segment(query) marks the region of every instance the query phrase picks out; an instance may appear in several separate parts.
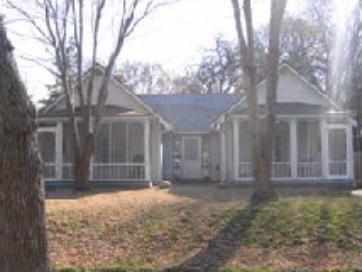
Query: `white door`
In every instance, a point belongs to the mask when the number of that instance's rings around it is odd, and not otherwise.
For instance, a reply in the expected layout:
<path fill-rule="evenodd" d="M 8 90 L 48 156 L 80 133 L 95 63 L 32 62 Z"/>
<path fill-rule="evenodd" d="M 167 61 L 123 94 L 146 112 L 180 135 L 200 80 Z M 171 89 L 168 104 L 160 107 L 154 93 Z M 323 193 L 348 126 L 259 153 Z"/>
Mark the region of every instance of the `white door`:
<path fill-rule="evenodd" d="M 347 136 L 347 131 L 345 127 L 333 126 L 329 126 L 327 135 L 328 139 L 328 174 L 330 178 L 340 178 L 348 176 L 348 159 Z"/>
<path fill-rule="evenodd" d="M 182 177 L 186 179 L 202 179 L 202 171 L 201 148 L 201 138 L 196 136 L 188 136 L 182 138 Z"/>

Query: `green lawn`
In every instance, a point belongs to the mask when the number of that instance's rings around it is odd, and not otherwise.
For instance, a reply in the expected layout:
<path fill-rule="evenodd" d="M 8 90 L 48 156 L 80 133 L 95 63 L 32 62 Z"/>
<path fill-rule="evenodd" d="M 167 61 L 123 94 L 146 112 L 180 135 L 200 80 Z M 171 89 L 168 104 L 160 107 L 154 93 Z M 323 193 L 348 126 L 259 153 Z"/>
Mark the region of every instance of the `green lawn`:
<path fill-rule="evenodd" d="M 249 188 L 217 188 L 213 186 L 187 185 L 183 186 L 178 185 L 169 191 L 154 189 L 98 193 L 90 195 L 71 195 L 72 199 L 47 199 L 48 229 L 52 260 L 56 267 L 80 267 L 90 269 L 106 267 L 139 267 L 172 271 L 233 271 L 324 270 L 344 270 L 362 268 L 362 198 L 350 196 L 348 192 L 332 192 L 326 189 L 284 189 L 280 191 L 280 198 L 265 205 L 256 207 L 248 203 Z M 95 270 L 98 271 L 134 271 L 130 269 L 115 268 L 111 270 Z"/>

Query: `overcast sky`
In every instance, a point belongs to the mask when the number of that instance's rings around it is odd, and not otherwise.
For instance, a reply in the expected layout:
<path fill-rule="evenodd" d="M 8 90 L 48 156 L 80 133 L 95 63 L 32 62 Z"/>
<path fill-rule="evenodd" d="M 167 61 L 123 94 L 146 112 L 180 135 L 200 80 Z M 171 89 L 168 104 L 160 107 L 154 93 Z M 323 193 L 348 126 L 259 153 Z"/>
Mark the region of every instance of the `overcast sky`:
<path fill-rule="evenodd" d="M 235 39 L 235 31 L 230 0 L 181 0 L 175 4 L 158 10 L 144 21 L 127 41 L 123 51 L 119 58 L 118 63 L 125 60 L 160 63 L 168 70 L 172 72 L 180 71 L 187 65 L 197 63 L 202 49 L 212 47 L 215 37 L 220 34 L 229 39 Z M 37 65 L 25 61 L 18 56 L 37 57 L 46 55 L 43 48 L 29 37 L 24 37 L 24 34 L 31 35 L 31 30 L 20 22 L 12 22 L 7 25 L 10 38 L 14 45 L 19 68 L 26 83 L 30 94 L 35 102 L 46 96 L 45 83 L 52 83 L 52 77 L 43 69 Z M 254 17 L 256 24 L 261 25 L 266 23 L 269 19 L 270 0 L 255 0 Z M 287 8 L 288 12 L 295 12 L 303 1 L 299 0 L 289 0 Z M 5 10 L 7 21 L 12 21 L 16 16 L 12 13 Z"/>

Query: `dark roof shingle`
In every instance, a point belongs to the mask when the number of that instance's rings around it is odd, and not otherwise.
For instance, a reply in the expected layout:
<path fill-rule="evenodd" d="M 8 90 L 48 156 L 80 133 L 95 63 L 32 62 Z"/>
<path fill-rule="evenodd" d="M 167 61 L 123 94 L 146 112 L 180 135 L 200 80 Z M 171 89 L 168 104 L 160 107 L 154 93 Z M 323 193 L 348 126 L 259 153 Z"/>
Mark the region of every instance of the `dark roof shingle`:
<path fill-rule="evenodd" d="M 229 108 L 240 100 L 241 96 L 232 94 L 193 95 L 180 94 L 178 95 L 140 95 L 139 97 L 144 100 L 147 104 L 151 106 L 153 110 L 159 114 L 168 122 L 173 125 L 176 132 L 202 132 L 210 130 L 212 122 L 213 122 L 223 113 L 229 110 Z"/>

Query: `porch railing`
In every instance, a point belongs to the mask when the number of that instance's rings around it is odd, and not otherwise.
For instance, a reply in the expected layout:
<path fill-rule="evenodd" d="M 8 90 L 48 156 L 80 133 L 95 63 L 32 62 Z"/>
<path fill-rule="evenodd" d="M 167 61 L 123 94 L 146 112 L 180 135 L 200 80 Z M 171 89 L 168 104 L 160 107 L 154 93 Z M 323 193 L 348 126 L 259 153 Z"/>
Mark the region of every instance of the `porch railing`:
<path fill-rule="evenodd" d="M 242 162 L 240 163 L 239 164 L 239 177 L 242 178 L 251 178 L 253 175 L 252 171 L 253 171 L 252 167 L 252 163 L 246 162 Z"/>
<path fill-rule="evenodd" d="M 298 174 L 297 178 L 315 178 L 322 177 L 322 162 L 298 162 L 297 166 L 297 170 Z M 272 178 L 292 178 L 291 170 L 291 166 L 292 166 L 290 162 L 272 162 Z M 252 164 L 248 162 L 243 162 L 239 164 L 239 178 L 243 179 L 247 179 L 252 178 L 253 173 L 252 172 Z M 341 172 L 341 176 L 345 175 L 347 166 L 346 162 L 337 162 L 330 166 L 331 170 L 331 174 L 336 175 Z"/>
<path fill-rule="evenodd" d="M 322 163 L 320 162 L 298 162 L 298 168 L 297 166 L 298 176 L 300 178 L 315 178 L 322 177 Z"/>
<path fill-rule="evenodd" d="M 145 163 L 92 163 L 90 171 L 90 179 L 93 180 L 118 181 L 130 181 L 135 180 L 140 181 L 145 179 Z M 70 163 L 63 163 L 61 169 L 62 167 L 62 180 L 74 180 L 74 164 Z M 45 163 L 43 167 L 44 179 L 54 179 L 57 177 L 56 172 L 56 166 L 54 163 L 50 164 Z"/>
<path fill-rule="evenodd" d="M 143 180 L 145 177 L 145 163 L 114 163 L 110 164 L 104 163 L 93 163 L 92 180 L 111 180 L 109 181 L 116 180 Z"/>
<path fill-rule="evenodd" d="M 273 162 L 272 165 L 272 177 L 281 178 L 287 178 L 291 177 L 291 163 L 287 162 Z"/>
<path fill-rule="evenodd" d="M 330 162 L 329 163 L 329 174 L 333 176 L 346 176 L 347 174 L 347 161 L 332 161 Z"/>
<path fill-rule="evenodd" d="M 272 165 L 272 177 L 281 178 L 286 178 L 291 176 L 291 164 L 288 162 L 273 162 Z M 247 162 L 243 162 L 239 164 L 239 177 L 242 178 L 250 178 L 253 176 L 252 163 Z"/>
<path fill-rule="evenodd" d="M 44 178 L 48 179 L 52 179 L 56 178 L 56 164 L 54 163 L 44 163 L 43 166 L 43 174 Z"/>
<path fill-rule="evenodd" d="M 73 180 L 74 178 L 74 164 L 72 163 L 63 163 L 62 168 L 62 179 L 65 180 Z"/>

